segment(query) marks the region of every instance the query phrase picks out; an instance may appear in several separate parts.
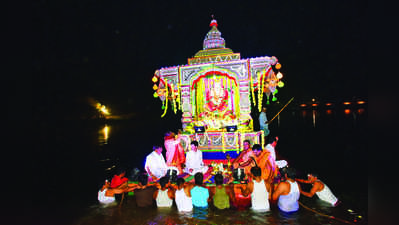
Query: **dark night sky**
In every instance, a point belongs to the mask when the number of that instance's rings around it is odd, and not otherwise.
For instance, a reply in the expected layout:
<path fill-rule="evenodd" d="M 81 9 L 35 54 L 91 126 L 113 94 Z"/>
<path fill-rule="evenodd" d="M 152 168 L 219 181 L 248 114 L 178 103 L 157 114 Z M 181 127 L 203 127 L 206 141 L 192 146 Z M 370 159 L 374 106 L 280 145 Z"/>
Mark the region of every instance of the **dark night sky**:
<path fill-rule="evenodd" d="M 160 102 L 152 97 L 152 84 L 151 79 L 155 70 L 163 67 L 187 64 L 187 58 L 191 57 L 202 48 L 203 39 L 210 28 L 211 15 L 214 14 L 227 47 L 236 52 L 240 52 L 242 58 L 262 56 L 276 56 L 282 65 L 281 71 L 284 75 L 285 87 L 280 90 L 278 96 L 283 102 L 294 96 L 298 99 L 308 100 L 314 97 L 322 99 L 350 99 L 354 97 L 367 97 L 366 61 L 366 2 L 350 0 L 344 1 L 264 1 L 260 4 L 253 1 L 131 1 L 125 0 L 103 1 L 85 0 L 60 2 L 43 0 L 34 3 L 33 65 L 35 75 L 36 101 L 38 108 L 57 107 L 84 102 L 84 97 L 91 97 L 113 107 L 122 112 L 138 110 L 145 105 L 147 110 L 155 108 L 160 110 Z"/>

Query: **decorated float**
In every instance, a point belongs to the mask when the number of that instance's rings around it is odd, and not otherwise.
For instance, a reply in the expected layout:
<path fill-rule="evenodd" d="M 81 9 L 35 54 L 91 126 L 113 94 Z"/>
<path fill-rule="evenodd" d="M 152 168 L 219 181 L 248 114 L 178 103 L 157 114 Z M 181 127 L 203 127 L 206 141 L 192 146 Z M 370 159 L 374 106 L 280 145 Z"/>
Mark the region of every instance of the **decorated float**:
<path fill-rule="evenodd" d="M 226 162 L 226 157 L 235 158 L 243 148 L 243 141 L 248 139 L 253 144 L 257 143 L 264 145 L 264 136 L 263 131 L 255 131 L 253 127 L 253 119 L 251 115 L 251 110 L 261 111 L 263 102 L 267 104 L 276 100 L 277 88 L 283 88 L 282 75 L 279 71 L 281 67 L 276 57 L 265 56 L 253 58 L 241 59 L 240 53 L 235 53 L 225 45 L 225 41 L 217 27 L 217 22 L 214 18 L 210 24 L 211 30 L 206 34 L 203 44 L 203 49 L 197 52 L 192 58 L 188 58 L 188 64 L 179 66 L 165 67 L 156 70 L 152 79 L 155 98 L 159 98 L 162 103 L 162 118 L 168 113 L 176 113 L 181 110 L 182 116 L 181 120 L 182 126 L 182 141 L 185 151 L 189 151 L 191 140 L 198 140 L 199 148 L 203 153 L 204 162 L 208 164 L 216 162 Z"/>

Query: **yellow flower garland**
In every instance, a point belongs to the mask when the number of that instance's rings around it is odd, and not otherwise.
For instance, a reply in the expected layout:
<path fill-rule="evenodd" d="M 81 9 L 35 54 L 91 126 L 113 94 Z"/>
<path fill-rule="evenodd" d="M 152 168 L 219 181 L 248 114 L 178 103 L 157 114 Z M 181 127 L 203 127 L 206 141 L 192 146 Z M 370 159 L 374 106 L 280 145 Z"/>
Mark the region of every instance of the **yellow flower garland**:
<path fill-rule="evenodd" d="M 177 111 L 176 104 L 176 99 L 174 90 L 174 86 L 172 82 L 171 87 L 171 94 L 173 102 L 173 108 L 175 115 Z"/>
<path fill-rule="evenodd" d="M 178 86 L 178 97 L 177 95 L 178 108 L 181 112 L 182 109 L 181 104 L 181 86 L 179 81 Z"/>
<path fill-rule="evenodd" d="M 168 90 L 167 81 L 165 78 L 165 89 L 166 87 L 165 96 L 165 105 L 164 112 L 161 116 L 161 118 L 164 117 L 167 111 L 168 105 Z"/>
<path fill-rule="evenodd" d="M 261 130 L 261 142 L 262 150 L 264 147 L 264 132 L 265 131 Z"/>
<path fill-rule="evenodd" d="M 258 109 L 260 113 L 261 109 L 261 73 L 259 72 L 257 77 L 258 81 L 258 86 L 257 84 L 258 88 Z"/>
<path fill-rule="evenodd" d="M 259 85 L 257 86 L 261 88 L 260 90 L 258 89 L 258 109 L 260 113 L 262 109 L 263 94 L 264 84 L 264 80 L 266 76 L 266 74 L 265 70 L 264 70 L 261 75 L 259 81 L 260 79 L 261 84 Z M 262 76 L 263 74 L 263 78 Z"/>
<path fill-rule="evenodd" d="M 250 75 L 250 86 L 249 84 L 252 96 L 252 100 L 255 107 L 256 106 L 255 93 L 254 95 L 253 80 L 252 75 Z"/>

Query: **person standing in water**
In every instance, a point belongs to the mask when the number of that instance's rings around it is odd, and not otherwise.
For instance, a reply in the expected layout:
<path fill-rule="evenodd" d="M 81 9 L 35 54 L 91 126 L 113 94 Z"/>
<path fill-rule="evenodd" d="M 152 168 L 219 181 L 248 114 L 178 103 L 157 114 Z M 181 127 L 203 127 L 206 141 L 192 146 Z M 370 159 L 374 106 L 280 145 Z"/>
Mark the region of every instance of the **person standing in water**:
<path fill-rule="evenodd" d="M 251 168 L 251 173 L 253 177 L 252 181 L 248 182 L 248 183 L 245 188 L 241 185 L 242 192 L 244 196 L 251 194 L 251 205 L 252 205 L 251 209 L 258 212 L 265 212 L 270 210 L 270 206 L 269 202 L 270 196 L 270 187 L 271 186 L 267 185 L 267 180 L 263 180 L 261 176 L 262 175 L 262 171 L 260 167 L 256 166 L 255 166 Z"/>
<path fill-rule="evenodd" d="M 287 213 L 295 212 L 299 210 L 299 205 L 298 201 L 300 196 L 300 191 L 301 191 L 300 187 L 296 181 L 295 180 L 296 176 L 296 172 L 294 168 L 288 167 L 285 176 L 286 181 L 283 181 L 279 183 L 276 189 L 273 193 L 272 196 L 272 200 L 274 201 L 278 200 L 277 204 L 279 209 L 284 212 L 289 212 Z"/>
<path fill-rule="evenodd" d="M 213 203 L 216 208 L 221 209 L 225 209 L 230 208 L 230 201 L 233 201 L 234 195 L 233 185 L 232 184 L 225 186 L 223 184 L 224 178 L 222 174 L 219 173 L 214 176 L 214 178 L 216 186 L 211 188 L 210 191 L 211 195 L 212 195 L 211 199 L 213 199 Z"/>
<path fill-rule="evenodd" d="M 301 194 L 305 196 L 310 198 L 314 196 L 315 194 L 317 195 L 319 199 L 328 203 L 332 206 L 336 206 L 339 202 L 335 195 L 334 195 L 326 184 L 318 179 L 317 175 L 313 173 L 314 174 L 308 174 L 308 178 L 307 180 L 299 179 L 295 179 L 297 182 L 304 183 L 312 184 L 312 187 L 309 193 L 301 190 Z"/>
<path fill-rule="evenodd" d="M 179 212 L 190 212 L 194 209 L 193 208 L 192 200 L 190 191 L 194 185 L 192 183 L 186 182 L 185 182 L 184 178 L 178 178 L 177 181 L 177 188 L 175 192 L 175 201 L 177 208 Z"/>

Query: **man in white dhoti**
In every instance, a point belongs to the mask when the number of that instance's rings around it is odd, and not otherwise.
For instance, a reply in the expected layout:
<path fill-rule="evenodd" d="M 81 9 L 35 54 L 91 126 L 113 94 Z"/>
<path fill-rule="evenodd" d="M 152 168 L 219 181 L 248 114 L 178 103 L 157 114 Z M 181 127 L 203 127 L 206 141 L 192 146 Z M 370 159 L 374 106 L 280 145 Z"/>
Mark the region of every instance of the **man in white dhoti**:
<path fill-rule="evenodd" d="M 153 151 L 146 157 L 145 168 L 145 169 L 151 178 L 152 177 L 158 179 L 166 175 L 168 168 L 168 167 L 162 154 L 163 148 L 160 146 L 153 146 Z"/>
<path fill-rule="evenodd" d="M 205 173 L 208 171 L 208 166 L 204 165 L 202 156 L 202 152 L 199 150 L 198 149 L 198 142 L 196 141 L 192 141 L 191 144 L 191 149 L 186 155 L 186 163 L 185 172 L 191 174 L 189 175 L 193 175 L 198 172 Z"/>

